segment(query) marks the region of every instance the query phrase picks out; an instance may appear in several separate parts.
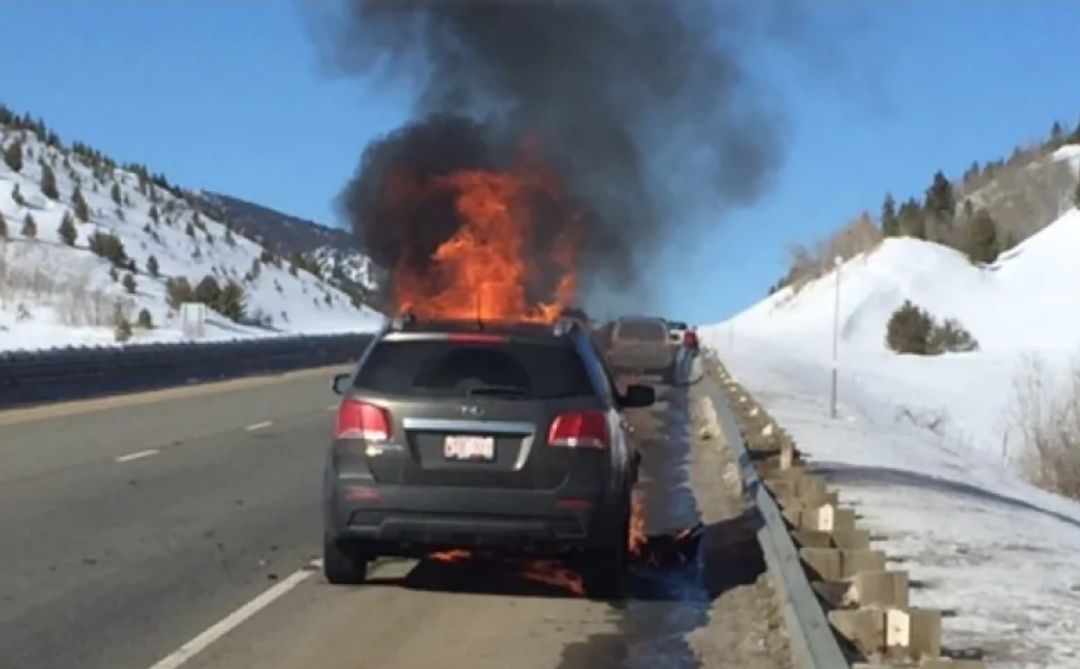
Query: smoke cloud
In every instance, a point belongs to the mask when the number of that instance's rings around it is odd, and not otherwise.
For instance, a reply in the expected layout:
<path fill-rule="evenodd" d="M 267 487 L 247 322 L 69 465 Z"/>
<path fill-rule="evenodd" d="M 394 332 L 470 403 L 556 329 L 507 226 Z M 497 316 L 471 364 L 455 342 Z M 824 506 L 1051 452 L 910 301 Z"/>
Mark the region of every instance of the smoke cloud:
<path fill-rule="evenodd" d="M 405 257 L 421 263 L 459 226 L 450 197 L 436 197 L 404 207 L 394 194 L 407 184 L 464 169 L 508 170 L 527 143 L 558 177 L 578 214 L 581 287 L 631 285 L 656 244 L 684 236 L 689 244 L 688 203 L 718 211 L 754 202 L 765 190 L 781 156 L 777 122 L 740 52 L 746 13 L 735 5 L 692 0 L 354 0 L 341 4 L 333 42 L 333 62 L 343 73 L 408 78 L 421 84 L 413 116 L 400 129 L 373 142 L 364 152 L 357 172 L 339 201 L 362 245 L 381 266 L 392 269 Z M 560 226 L 566 217 L 553 217 L 548 226 Z M 542 267 L 544 257 L 529 259 Z"/>

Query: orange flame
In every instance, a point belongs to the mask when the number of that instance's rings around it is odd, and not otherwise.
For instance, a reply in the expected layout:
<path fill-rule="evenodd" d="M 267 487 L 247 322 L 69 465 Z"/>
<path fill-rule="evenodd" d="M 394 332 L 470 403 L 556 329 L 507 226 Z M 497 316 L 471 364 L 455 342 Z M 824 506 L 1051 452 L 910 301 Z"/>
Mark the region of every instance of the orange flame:
<path fill-rule="evenodd" d="M 455 563 L 467 561 L 471 558 L 471 553 L 463 549 L 454 549 L 450 550 L 437 552 L 429 554 L 430 559 L 440 562 L 449 563 Z"/>
<path fill-rule="evenodd" d="M 640 501 L 634 500 L 632 503 L 630 527 L 628 538 L 628 548 L 631 555 L 637 557 L 641 557 L 643 553 L 648 540 L 645 527 L 645 519 L 643 506 Z"/>
<path fill-rule="evenodd" d="M 575 260 L 578 241 L 569 226 L 550 243 L 542 269 L 525 260 L 535 256 L 529 246 L 539 222 L 532 205 L 538 196 L 559 197 L 557 185 L 546 175 L 527 177 L 478 170 L 459 172 L 435 179 L 430 187 L 454 192 L 456 211 L 462 222 L 456 233 L 440 245 L 421 270 L 410 258 L 403 258 L 395 272 L 395 300 L 399 309 L 424 318 L 553 322 L 576 294 Z M 547 295 L 540 298 L 529 297 L 529 289 L 545 283 L 553 284 L 555 288 L 538 291 Z"/>
<path fill-rule="evenodd" d="M 555 560 L 533 560 L 523 563 L 520 575 L 524 579 L 559 588 L 578 596 L 584 596 L 585 592 L 583 583 L 579 574 Z"/>

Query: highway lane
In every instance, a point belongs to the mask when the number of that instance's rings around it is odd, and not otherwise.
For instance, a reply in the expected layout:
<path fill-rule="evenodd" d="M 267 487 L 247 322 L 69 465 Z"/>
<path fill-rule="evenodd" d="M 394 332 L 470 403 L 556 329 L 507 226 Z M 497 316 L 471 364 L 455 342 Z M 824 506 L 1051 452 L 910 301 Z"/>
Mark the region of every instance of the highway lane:
<path fill-rule="evenodd" d="M 31 411 L 0 413 L 0 629 L 0 668 L 79 667 L 109 669 L 149 667 L 161 656 L 266 588 L 271 581 L 314 557 L 319 537 L 318 488 L 331 419 L 328 407 L 336 401 L 327 386 L 334 369 L 168 393 L 162 401 L 132 406 L 126 397 L 103 403 L 110 408 L 75 414 L 53 406 L 47 419 Z M 125 454 L 157 452 L 118 463 Z M 269 421 L 273 423 L 254 431 L 245 428 Z"/>
<path fill-rule="evenodd" d="M 146 669 L 167 657 L 166 666 L 193 669 L 248 667 L 275 669 L 317 667 L 529 667 L 736 666 L 759 669 L 788 666 L 773 597 L 762 577 L 764 568 L 726 448 L 716 438 L 701 439 L 695 426 L 697 388 L 667 389 L 657 407 L 630 415 L 645 456 L 639 491 L 649 533 L 662 534 L 703 521 L 707 526 L 701 559 L 685 565 L 636 565 L 632 573 L 630 600 L 616 604 L 589 601 L 575 594 L 575 576 L 549 563 L 381 560 L 370 584 L 359 588 L 330 587 L 319 574 L 302 571 L 320 549 L 319 479 L 330 423 L 329 369 L 265 384 L 29 421 L 0 415 L 0 667 Z M 221 632 L 189 659 L 173 653 L 206 630 Z M 230 613 L 246 605 L 252 617 L 239 623 Z M 267 589 L 277 587 L 281 598 L 265 602 Z"/>

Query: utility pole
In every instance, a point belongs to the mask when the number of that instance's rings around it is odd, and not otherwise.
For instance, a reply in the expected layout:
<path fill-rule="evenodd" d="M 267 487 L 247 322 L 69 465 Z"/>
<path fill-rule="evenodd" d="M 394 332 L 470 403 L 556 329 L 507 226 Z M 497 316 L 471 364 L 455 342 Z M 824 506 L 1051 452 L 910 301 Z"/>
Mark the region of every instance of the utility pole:
<path fill-rule="evenodd" d="M 838 372 L 838 338 L 840 295 L 842 258 L 838 256 L 834 258 L 834 271 L 836 279 L 835 286 L 834 315 L 833 321 L 832 352 L 831 391 L 830 414 L 832 419 L 837 419 L 837 394 Z"/>

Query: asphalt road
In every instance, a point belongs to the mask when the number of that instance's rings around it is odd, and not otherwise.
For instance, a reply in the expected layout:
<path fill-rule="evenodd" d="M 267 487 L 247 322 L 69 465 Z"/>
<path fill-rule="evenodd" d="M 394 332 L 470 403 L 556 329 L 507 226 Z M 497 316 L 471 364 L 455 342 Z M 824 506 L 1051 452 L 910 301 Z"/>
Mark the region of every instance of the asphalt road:
<path fill-rule="evenodd" d="M 372 583 L 358 588 L 330 587 L 312 565 L 320 547 L 319 484 L 335 398 L 327 388 L 332 369 L 271 378 L 0 414 L 0 668 L 167 669 L 242 668 L 538 667 L 735 666 L 757 669 L 789 666 L 774 599 L 763 577 L 764 566 L 738 488 L 738 478 L 718 434 L 702 439 L 696 421 L 696 386 L 662 390 L 662 401 L 651 410 L 635 412 L 630 418 L 645 453 L 638 495 L 652 542 L 631 574 L 631 597 L 618 605 L 581 598 L 575 574 L 549 562 L 381 561 L 373 570 Z M 704 522 L 703 549 L 687 563 L 665 559 L 671 534 Z"/>

